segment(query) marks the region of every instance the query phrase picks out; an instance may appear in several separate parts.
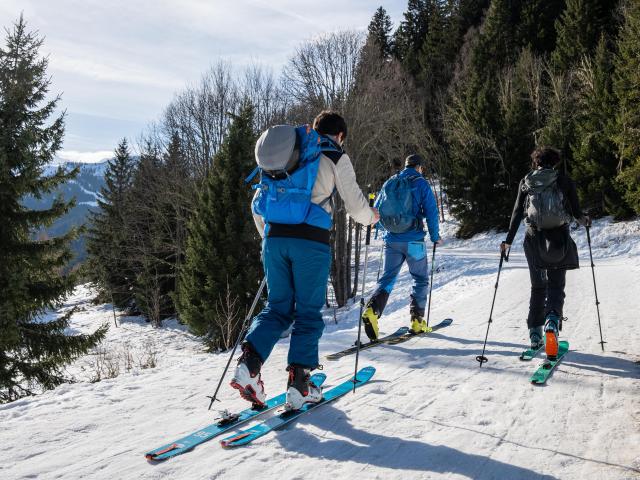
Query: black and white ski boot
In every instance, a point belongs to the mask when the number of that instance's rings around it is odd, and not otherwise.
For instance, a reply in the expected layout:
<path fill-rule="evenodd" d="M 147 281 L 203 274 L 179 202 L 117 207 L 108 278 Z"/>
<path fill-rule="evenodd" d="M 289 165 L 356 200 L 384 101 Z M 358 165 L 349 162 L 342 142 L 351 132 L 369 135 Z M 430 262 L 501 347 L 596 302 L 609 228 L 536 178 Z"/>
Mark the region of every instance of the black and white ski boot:
<path fill-rule="evenodd" d="M 230 385 L 239 391 L 242 398 L 252 403 L 254 408 L 262 408 L 266 399 L 266 395 L 260 372 L 262 362 L 258 354 L 248 342 L 242 344 L 242 354 L 239 359 L 233 378 L 231 380 Z"/>
<path fill-rule="evenodd" d="M 299 410 L 306 403 L 317 403 L 321 401 L 323 397 L 321 388 L 310 381 L 310 375 L 311 369 L 296 365 L 289 365 L 287 368 L 289 374 L 287 386 L 287 393 L 286 397 L 285 410 L 290 411 Z"/>

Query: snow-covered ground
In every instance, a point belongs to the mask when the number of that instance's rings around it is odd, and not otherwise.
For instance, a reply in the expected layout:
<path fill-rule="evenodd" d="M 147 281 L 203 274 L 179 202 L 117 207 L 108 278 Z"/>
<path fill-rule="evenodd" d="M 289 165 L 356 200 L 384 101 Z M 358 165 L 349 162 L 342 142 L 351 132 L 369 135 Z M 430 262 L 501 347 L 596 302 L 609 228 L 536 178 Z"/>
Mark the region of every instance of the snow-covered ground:
<path fill-rule="evenodd" d="M 416 478 L 479 479 L 640 479 L 640 333 L 637 325 L 640 308 L 640 222 L 613 224 L 605 220 L 593 226 L 592 235 L 606 351 L 601 351 L 584 228 L 573 233 L 580 249 L 582 269 L 569 272 L 563 338 L 570 340 L 571 350 L 545 386 L 535 387 L 527 380 L 539 361 L 521 362 L 517 357 L 528 341 L 525 322 L 530 284 L 521 245 L 522 229 L 501 277 L 486 355 L 490 361 L 480 369 L 474 357 L 480 353 L 487 323 L 499 257 L 496 251 L 503 234 L 484 234 L 467 241 L 452 240 L 437 253 L 432 306 L 432 322 L 452 316 L 454 325 L 430 336 L 362 352 L 359 364 L 378 368 L 373 381 L 359 390 L 242 449 L 222 450 L 216 439 L 165 463 L 149 464 L 143 453 L 212 422 L 216 414 L 207 411 L 208 401 L 228 356 L 205 354 L 200 343 L 174 322 L 158 330 L 138 318 L 120 317 L 121 327 L 110 329 L 104 351 L 133 359 L 118 377 L 90 384 L 95 372 L 96 355 L 85 357 L 68 369 L 80 382 L 0 407 L 0 479 L 161 479 L 261 478 L 273 479 L 357 478 L 412 479 Z M 327 328 L 321 342 L 322 356 L 352 344 L 356 336 L 358 304 L 338 311 L 338 324 L 333 323 L 332 312 L 327 312 Z M 110 307 L 90 305 L 88 288 L 80 287 L 67 304 L 80 306 L 71 323 L 74 331 L 89 331 L 103 322 L 114 323 Z M 404 269 L 380 325 L 386 333 L 408 323 L 408 297 L 412 282 Z M 286 381 L 285 365 L 288 340 L 281 340 L 262 372 L 269 395 L 282 392 Z M 328 387 L 346 380 L 352 373 L 354 356 L 324 364 Z M 224 388 L 219 407 L 234 410 L 245 407 L 231 388 Z M 380 244 L 371 246 L 368 291 L 374 288 Z M 144 369 L 156 351 L 157 367 Z M 449 224 L 443 230 L 452 234 L 454 226 Z"/>

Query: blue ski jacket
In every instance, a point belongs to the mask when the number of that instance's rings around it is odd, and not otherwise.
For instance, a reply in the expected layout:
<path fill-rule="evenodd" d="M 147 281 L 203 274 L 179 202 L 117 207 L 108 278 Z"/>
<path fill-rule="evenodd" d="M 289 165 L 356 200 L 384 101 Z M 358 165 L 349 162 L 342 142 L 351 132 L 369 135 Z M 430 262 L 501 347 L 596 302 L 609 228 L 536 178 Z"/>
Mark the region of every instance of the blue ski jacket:
<path fill-rule="evenodd" d="M 402 233 L 396 233 L 388 232 L 383 230 L 383 237 L 385 242 L 408 242 L 423 241 L 425 236 L 424 220 L 426 220 L 431 241 L 435 242 L 440 239 L 439 232 L 439 212 L 434 194 L 427 180 L 418 173 L 415 168 L 407 167 L 398 174 L 402 177 L 407 177 L 416 176 L 421 177 L 414 180 L 412 189 L 413 199 L 413 211 L 417 212 L 416 217 L 416 228 L 410 230 Z M 377 201 L 375 206 L 378 207 Z"/>

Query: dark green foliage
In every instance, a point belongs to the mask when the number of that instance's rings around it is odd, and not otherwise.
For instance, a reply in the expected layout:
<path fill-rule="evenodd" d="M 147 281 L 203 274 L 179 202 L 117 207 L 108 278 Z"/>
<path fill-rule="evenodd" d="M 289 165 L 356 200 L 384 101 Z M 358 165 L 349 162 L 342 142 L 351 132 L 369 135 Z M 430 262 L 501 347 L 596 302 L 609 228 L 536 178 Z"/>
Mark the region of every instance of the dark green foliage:
<path fill-rule="evenodd" d="M 161 320 L 177 313 L 174 302 L 178 270 L 183 261 L 186 223 L 192 202 L 191 195 L 193 184 L 187 173 L 186 160 L 178 136 L 174 134 L 164 154 L 151 142 L 145 143 L 138 168 L 135 173 L 129 196 L 133 207 L 130 213 L 127 228 L 132 241 L 132 252 L 128 260 L 135 274 L 133 289 L 136 307 L 155 325 L 160 325 Z"/>
<path fill-rule="evenodd" d="M 428 15 L 427 0 L 409 0 L 407 10 L 404 14 L 404 18 L 394 35 L 394 53 L 396 57 L 402 61 L 405 67 L 413 76 L 417 76 L 420 71 L 420 52 L 428 31 Z"/>
<path fill-rule="evenodd" d="M 618 102 L 618 107 L 616 119 L 616 133 L 614 138 L 618 148 L 619 162 L 618 169 L 619 173 L 618 180 L 621 184 L 625 199 L 636 214 L 640 214 L 640 54 L 640 3 L 636 0 L 629 0 L 623 5 L 624 21 L 617 42 L 617 55 L 615 61 L 614 91 Z"/>
<path fill-rule="evenodd" d="M 545 53 L 550 53 L 555 49 L 557 32 L 556 27 L 556 19 L 560 16 L 564 9 L 565 5 L 565 0 L 529 0 L 522 3 L 522 9 L 520 13 L 520 20 L 517 26 L 518 37 L 520 38 L 523 45 L 528 47 L 533 52 L 538 54 Z"/>
<path fill-rule="evenodd" d="M 597 47 L 593 61 L 585 61 L 579 71 L 580 83 L 580 108 L 576 120 L 576 140 L 573 146 L 573 162 L 571 168 L 571 173 L 578 186 L 578 191 L 582 205 L 592 216 L 613 215 L 620 218 L 629 216 L 629 210 L 622 198 L 615 180 L 618 163 L 617 153 L 613 139 L 616 132 L 616 102 L 613 92 L 613 59 L 603 35 Z"/>
<path fill-rule="evenodd" d="M 523 55 L 514 69 L 506 68 L 496 74 L 500 81 L 474 90 L 474 94 L 467 96 L 463 93 L 455 98 L 447 119 L 446 131 L 450 147 L 451 169 L 445 172 L 444 179 L 451 204 L 451 212 L 462 222 L 458 235 L 464 238 L 490 228 L 506 229 L 508 224 L 519 181 L 529 168 L 529 154 L 535 146 L 532 127 L 534 123 L 533 110 L 525 86 L 527 71 L 527 56 Z"/>
<path fill-rule="evenodd" d="M 109 161 L 105 176 L 105 186 L 100 190 L 99 209 L 89 217 L 91 223 L 87 245 L 92 280 L 98 285 L 106 299 L 119 308 L 125 308 L 131 305 L 132 291 L 135 275 L 128 261 L 131 244 L 130 233 L 127 229 L 128 217 L 131 213 L 129 193 L 132 184 L 135 165 L 130 153 L 127 140 L 123 139 L 116 149 L 114 158 Z"/>
<path fill-rule="evenodd" d="M 162 319 L 172 315 L 174 311 L 170 294 L 173 288 L 171 273 L 172 264 L 169 260 L 173 251 L 170 240 L 170 232 L 164 227 L 173 228 L 174 222 L 171 218 L 172 211 L 171 206 L 166 200 L 172 192 L 161 189 L 162 164 L 159 152 L 152 147 L 147 146 L 141 156 L 139 164 L 135 172 L 129 195 L 131 206 L 126 227 L 126 234 L 130 239 L 130 250 L 127 261 L 134 274 L 132 291 L 137 309 L 156 326 L 160 325 Z"/>
<path fill-rule="evenodd" d="M 461 40 L 464 37 L 470 28 L 479 26 L 490 3 L 490 0 L 453 0 L 451 3 L 457 4 L 456 22 L 458 25 L 458 35 Z"/>
<path fill-rule="evenodd" d="M 379 47 L 382 58 L 387 58 L 391 56 L 393 49 L 391 34 L 392 28 L 391 18 L 383 7 L 381 6 L 376 11 L 368 27 L 368 33 L 370 37 L 376 44 Z"/>
<path fill-rule="evenodd" d="M 515 26 L 520 13 L 516 2 L 498 0 L 492 2 L 483 25 L 477 37 L 470 39 L 469 56 L 447 114 L 445 129 L 448 143 L 451 168 L 445 172 L 445 182 L 453 213 L 462 221 L 459 235 L 465 237 L 489 228 L 506 228 L 519 181 L 528 168 L 528 156 L 534 145 L 534 112 L 526 86 L 530 74 L 531 52 L 518 56 L 520 42 Z"/>
<path fill-rule="evenodd" d="M 61 274 L 71 258 L 69 243 L 78 233 L 74 230 L 59 237 L 38 241 L 32 239 L 32 233 L 52 223 L 72 207 L 73 202 L 64 202 L 60 197 L 47 209 L 36 211 L 23 207 L 21 200 L 28 195 L 39 198 L 75 176 L 77 170 L 66 173 L 59 169 L 53 176 L 43 177 L 43 168 L 53 160 L 55 153 L 60 147 L 64 132 L 64 115 L 50 120 L 60 98 L 46 101 L 50 82 L 46 72 L 48 61 L 38 55 L 43 42 L 36 34 L 28 32 L 24 21 L 21 17 L 6 37 L 6 47 L 0 50 L 0 402 L 11 401 L 41 389 L 50 389 L 65 381 L 63 367 L 96 344 L 106 333 L 106 326 L 89 335 L 64 335 L 71 314 L 51 321 L 43 317 L 46 311 L 58 305 L 73 288 L 75 276 Z"/>
<path fill-rule="evenodd" d="M 253 121 L 253 108 L 246 102 L 233 122 L 219 152 L 214 159 L 213 167 L 204 184 L 189 225 L 185 261 L 179 280 L 179 310 L 182 319 L 196 335 L 202 336 L 212 350 L 227 348 L 237 337 L 241 322 L 254 297 L 261 276 L 260 253 L 260 242 L 249 207 L 252 194 L 251 189 L 244 183 L 244 179 L 254 166 L 253 152 L 256 136 L 252 129 Z"/>
<path fill-rule="evenodd" d="M 557 37 L 557 45 L 552 57 L 554 66 L 558 69 L 565 71 L 580 61 L 584 55 L 591 54 L 595 49 L 600 37 L 604 33 L 612 33 L 614 26 L 612 15 L 617 4 L 615 0 L 566 0 L 566 8 L 556 23 Z"/>

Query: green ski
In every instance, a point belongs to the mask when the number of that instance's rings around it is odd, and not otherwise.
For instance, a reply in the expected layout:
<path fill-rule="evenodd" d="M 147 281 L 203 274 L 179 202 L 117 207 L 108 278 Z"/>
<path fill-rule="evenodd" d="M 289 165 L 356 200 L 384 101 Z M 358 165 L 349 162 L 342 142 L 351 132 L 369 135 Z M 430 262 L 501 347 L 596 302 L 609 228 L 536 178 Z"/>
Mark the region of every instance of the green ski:
<path fill-rule="evenodd" d="M 522 352 L 519 358 L 524 361 L 529 361 L 536 357 L 543 349 L 544 351 L 544 344 L 542 344 L 539 348 L 535 349 L 530 348 Z"/>
<path fill-rule="evenodd" d="M 566 341 L 560 341 L 559 344 L 558 357 L 554 360 L 546 359 L 538 368 L 531 377 L 530 381 L 534 384 L 540 385 L 545 383 L 555 368 L 560 362 L 564 356 L 568 351 L 569 347 L 569 343 Z"/>

